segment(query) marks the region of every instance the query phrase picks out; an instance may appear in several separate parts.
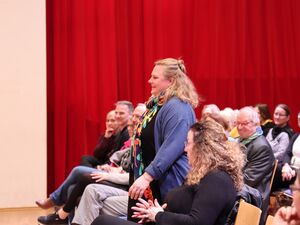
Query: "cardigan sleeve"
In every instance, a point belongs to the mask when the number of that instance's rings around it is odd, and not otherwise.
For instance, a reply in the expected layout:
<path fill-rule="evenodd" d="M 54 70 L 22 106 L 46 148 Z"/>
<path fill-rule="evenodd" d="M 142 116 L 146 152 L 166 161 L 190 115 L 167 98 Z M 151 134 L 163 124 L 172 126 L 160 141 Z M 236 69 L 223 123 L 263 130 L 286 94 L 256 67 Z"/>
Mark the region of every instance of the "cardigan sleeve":
<path fill-rule="evenodd" d="M 148 173 L 156 180 L 163 176 L 163 175 L 174 162 L 183 155 L 185 155 L 184 149 L 184 145 L 190 126 L 195 122 L 194 112 L 191 108 L 189 104 L 181 102 L 176 101 L 177 104 L 174 103 L 164 106 L 159 113 L 161 113 L 160 116 L 158 114 L 156 123 L 160 124 L 159 125 L 159 129 L 155 130 L 157 136 L 155 145 L 157 149 L 156 154 L 154 159 L 148 166 L 145 170 Z"/>

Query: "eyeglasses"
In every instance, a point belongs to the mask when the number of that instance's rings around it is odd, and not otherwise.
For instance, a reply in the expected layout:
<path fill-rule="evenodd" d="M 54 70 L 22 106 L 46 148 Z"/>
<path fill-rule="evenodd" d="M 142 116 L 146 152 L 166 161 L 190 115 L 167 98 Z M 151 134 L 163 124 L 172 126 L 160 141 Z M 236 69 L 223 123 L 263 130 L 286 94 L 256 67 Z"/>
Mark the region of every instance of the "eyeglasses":
<path fill-rule="evenodd" d="M 237 122 L 236 125 L 239 126 L 246 126 L 253 121 L 247 121 L 245 122 Z"/>
<path fill-rule="evenodd" d="M 296 187 L 295 185 L 290 185 L 289 188 L 291 189 L 292 193 L 298 191 L 300 191 L 300 187 Z"/>
<path fill-rule="evenodd" d="M 287 116 L 288 115 L 278 113 L 274 113 L 274 116 L 283 117 Z"/>

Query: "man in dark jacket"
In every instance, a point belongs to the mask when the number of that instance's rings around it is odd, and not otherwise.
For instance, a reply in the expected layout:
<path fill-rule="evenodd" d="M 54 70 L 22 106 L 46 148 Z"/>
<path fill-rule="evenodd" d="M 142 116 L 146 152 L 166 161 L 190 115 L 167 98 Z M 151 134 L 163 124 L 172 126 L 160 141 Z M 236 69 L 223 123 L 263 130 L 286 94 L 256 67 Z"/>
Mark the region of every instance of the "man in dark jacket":
<path fill-rule="evenodd" d="M 261 128 L 259 125 L 259 117 L 257 113 L 253 107 L 243 107 L 239 112 L 237 116 L 237 128 L 240 136 L 239 141 L 242 145 L 246 147 L 245 152 L 247 159 L 246 164 L 244 168 L 244 179 L 246 184 L 260 191 L 263 199 L 262 209 L 261 224 L 265 221 L 267 214 L 269 201 L 270 189 L 270 183 L 272 175 L 273 167 L 275 159 L 271 148 L 268 142 L 264 136 Z"/>

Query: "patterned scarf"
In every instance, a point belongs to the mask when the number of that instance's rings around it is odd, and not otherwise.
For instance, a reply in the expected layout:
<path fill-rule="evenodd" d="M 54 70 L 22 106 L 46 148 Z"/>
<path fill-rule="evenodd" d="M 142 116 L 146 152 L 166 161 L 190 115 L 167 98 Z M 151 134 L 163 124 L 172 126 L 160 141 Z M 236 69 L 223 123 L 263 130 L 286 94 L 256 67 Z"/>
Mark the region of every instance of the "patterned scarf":
<path fill-rule="evenodd" d="M 259 126 L 256 128 L 256 132 L 249 137 L 250 138 L 245 139 L 239 138 L 239 142 L 245 146 L 249 143 L 251 142 L 258 137 L 264 134 L 263 133 L 261 126 Z"/>
<path fill-rule="evenodd" d="M 134 177 L 134 181 L 135 180 L 143 174 L 145 169 L 142 157 L 141 141 L 141 137 L 142 129 L 144 129 L 149 124 L 152 119 L 156 114 L 161 106 L 162 106 L 163 102 L 164 93 L 162 93 L 157 97 L 152 96 L 148 101 L 146 104 L 147 105 L 147 109 L 143 115 L 141 119 L 141 122 L 136 126 L 133 137 L 131 141 L 131 164 Z M 151 194 L 146 194 L 151 190 L 147 190 L 150 188 L 148 188 L 145 193 L 145 195 L 149 197 L 151 200 Z"/>

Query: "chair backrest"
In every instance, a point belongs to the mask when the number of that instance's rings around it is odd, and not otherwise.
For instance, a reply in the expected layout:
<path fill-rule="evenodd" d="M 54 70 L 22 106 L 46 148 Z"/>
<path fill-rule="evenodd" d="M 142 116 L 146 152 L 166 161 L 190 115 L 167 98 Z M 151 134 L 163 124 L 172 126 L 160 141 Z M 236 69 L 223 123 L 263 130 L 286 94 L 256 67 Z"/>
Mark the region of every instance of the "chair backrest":
<path fill-rule="evenodd" d="M 273 223 L 274 216 L 270 215 L 268 215 L 265 225 L 272 225 Z"/>
<path fill-rule="evenodd" d="M 240 203 L 237 214 L 235 222 L 235 225 L 259 225 L 261 213 L 262 212 L 261 209 L 244 201 L 245 200 L 241 200 Z"/>
<path fill-rule="evenodd" d="M 270 189 L 271 191 L 272 187 L 273 182 L 277 167 L 278 163 L 278 162 L 277 158 L 274 163 L 274 166 L 271 179 L 270 184 Z"/>

